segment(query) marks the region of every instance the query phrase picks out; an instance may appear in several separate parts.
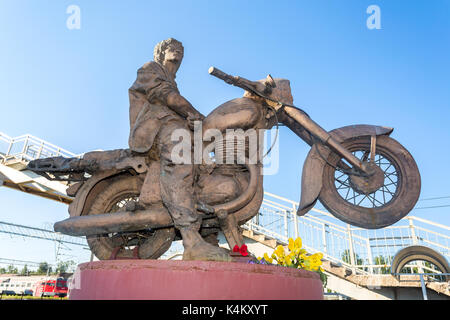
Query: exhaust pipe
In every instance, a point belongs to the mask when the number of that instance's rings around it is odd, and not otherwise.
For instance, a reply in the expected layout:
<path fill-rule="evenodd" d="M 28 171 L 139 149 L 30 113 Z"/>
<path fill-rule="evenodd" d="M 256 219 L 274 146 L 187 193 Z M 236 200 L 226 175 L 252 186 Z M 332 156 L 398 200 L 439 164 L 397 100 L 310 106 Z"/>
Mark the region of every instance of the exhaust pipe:
<path fill-rule="evenodd" d="M 72 217 L 55 223 L 54 228 L 55 232 L 59 232 L 65 234 L 73 236 L 84 236 L 122 232 L 128 232 L 173 225 L 173 220 L 165 207 L 161 207 L 144 210 L 128 211 L 113 213 L 95 214 L 93 215 Z"/>

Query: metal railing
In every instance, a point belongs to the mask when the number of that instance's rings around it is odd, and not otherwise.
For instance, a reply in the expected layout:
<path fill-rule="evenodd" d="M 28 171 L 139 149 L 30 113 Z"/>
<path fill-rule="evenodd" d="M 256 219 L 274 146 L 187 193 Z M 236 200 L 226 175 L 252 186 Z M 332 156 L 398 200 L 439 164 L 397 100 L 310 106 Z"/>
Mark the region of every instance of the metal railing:
<path fill-rule="evenodd" d="M 287 244 L 289 238 L 301 237 L 303 245 L 309 252 L 322 252 L 325 259 L 349 268 L 360 274 L 388 274 L 395 254 L 401 249 L 411 245 L 423 245 L 431 248 L 439 252 L 449 260 L 450 255 L 449 236 L 450 227 L 420 218 L 412 216 L 405 217 L 395 224 L 386 228 L 371 230 L 353 227 L 342 222 L 327 212 L 313 208 L 307 215 L 299 217 L 296 214 L 298 203 L 294 201 L 266 192 L 259 214 L 247 222 L 243 227 L 277 240 L 281 243 Z M 404 267 L 415 273 L 419 270 L 438 272 L 433 266 L 422 264 L 410 263 Z"/>
<path fill-rule="evenodd" d="M 78 157 L 80 156 L 41 139 L 28 134 L 13 138 L 1 132 L 0 133 L 0 163 L 5 163 L 11 160 L 29 161 L 41 158 L 61 156 L 66 157 Z"/>
<path fill-rule="evenodd" d="M 450 276 L 450 273 L 441 273 L 437 274 L 423 273 L 415 273 L 414 276 L 419 276 L 421 287 L 422 292 L 423 300 L 428 300 L 428 297 L 425 282 L 429 283 L 437 281 L 436 278 L 440 278 L 446 276 Z M 398 277 L 400 282 L 403 281 L 415 281 L 413 280 L 402 280 L 401 276 L 411 276 L 411 274 L 405 273 L 393 273 L 392 275 Z M 441 279 L 440 282 L 442 281 Z"/>
<path fill-rule="evenodd" d="M 360 274 L 376 274 L 389 273 L 393 258 L 400 249 L 412 245 L 425 245 L 439 252 L 449 260 L 450 254 L 450 227 L 413 216 L 407 216 L 392 226 L 376 230 L 370 230 L 352 227 L 340 221 L 328 212 L 314 208 L 306 216 L 298 217 L 296 214 L 298 202 L 287 199 L 266 191 L 259 214 L 247 222 L 243 227 L 248 229 L 287 244 L 289 238 L 301 237 L 304 247 L 311 252 L 322 252 L 326 259 L 349 268 Z M 0 163 L 5 163 L 11 160 L 28 161 L 40 158 L 59 156 L 70 157 L 81 157 L 46 141 L 28 134 L 13 138 L 0 132 Z M 423 263 L 420 270 L 437 271 Z M 418 267 L 414 264 L 408 264 L 412 272 Z"/>

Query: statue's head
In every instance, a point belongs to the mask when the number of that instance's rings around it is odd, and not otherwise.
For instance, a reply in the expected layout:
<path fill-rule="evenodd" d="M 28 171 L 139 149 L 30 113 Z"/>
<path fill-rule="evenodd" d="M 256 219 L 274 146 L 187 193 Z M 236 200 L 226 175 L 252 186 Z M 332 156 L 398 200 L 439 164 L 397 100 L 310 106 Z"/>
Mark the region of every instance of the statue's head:
<path fill-rule="evenodd" d="M 170 63 L 177 65 L 177 70 L 180 65 L 183 58 L 184 53 L 184 49 L 182 43 L 172 38 L 162 41 L 155 46 L 154 51 L 154 61 L 155 61 L 163 65 Z"/>

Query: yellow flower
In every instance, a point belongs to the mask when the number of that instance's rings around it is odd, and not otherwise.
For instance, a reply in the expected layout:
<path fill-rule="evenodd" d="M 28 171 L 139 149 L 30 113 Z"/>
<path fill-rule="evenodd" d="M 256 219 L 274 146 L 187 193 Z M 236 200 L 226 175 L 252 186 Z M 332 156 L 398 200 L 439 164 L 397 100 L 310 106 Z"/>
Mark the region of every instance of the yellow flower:
<path fill-rule="evenodd" d="M 271 263 L 275 263 L 281 266 L 290 267 L 294 267 L 305 270 L 310 271 L 323 271 L 322 266 L 321 268 L 323 255 L 322 253 L 309 254 L 306 250 L 301 248 L 302 244 L 301 238 L 294 239 L 289 238 L 288 242 L 287 251 L 285 249 L 282 245 L 278 245 L 273 252 L 270 258 L 267 253 L 264 254 L 264 258 L 267 262 Z M 263 258 L 257 258 L 260 260 Z"/>
<path fill-rule="evenodd" d="M 311 255 L 309 259 L 310 259 L 313 266 L 317 267 L 323 264 L 321 260 L 323 256 L 323 254 L 321 253 L 317 253 L 312 255 Z"/>
<path fill-rule="evenodd" d="M 292 238 L 289 238 L 289 241 L 288 248 L 290 251 L 294 251 L 295 250 L 295 246 L 294 241 Z"/>
<path fill-rule="evenodd" d="M 302 241 L 300 237 L 299 236 L 296 240 L 295 239 L 294 246 L 296 249 L 300 249 L 302 246 Z"/>
<path fill-rule="evenodd" d="M 281 258 L 281 257 L 285 257 L 283 256 L 285 255 L 283 246 L 279 245 L 278 245 L 275 250 L 276 251 L 274 251 L 277 256 Z"/>
<path fill-rule="evenodd" d="M 286 256 L 284 261 L 286 264 L 288 266 L 292 264 L 292 262 L 289 256 Z"/>
<path fill-rule="evenodd" d="M 267 262 L 272 263 L 273 261 L 273 259 L 266 254 L 268 253 L 264 253 L 264 258 Z"/>
<path fill-rule="evenodd" d="M 311 271 L 312 268 L 311 263 L 309 259 L 305 259 L 303 262 L 304 269 L 308 271 Z"/>

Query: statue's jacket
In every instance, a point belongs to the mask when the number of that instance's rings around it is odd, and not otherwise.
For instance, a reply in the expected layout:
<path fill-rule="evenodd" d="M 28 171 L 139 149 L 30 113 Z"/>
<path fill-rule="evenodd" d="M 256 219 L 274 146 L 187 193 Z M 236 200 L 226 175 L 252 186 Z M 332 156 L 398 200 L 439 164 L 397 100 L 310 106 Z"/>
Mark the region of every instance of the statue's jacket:
<path fill-rule="evenodd" d="M 164 66 L 156 62 L 152 61 L 143 65 L 137 72 L 137 78 L 129 90 L 129 94 L 130 108 L 129 112 L 130 118 L 130 127 L 129 146 L 132 151 L 144 153 L 150 150 L 161 126 L 163 121 L 171 118 L 180 119 L 182 118 L 172 110 L 166 106 L 167 96 L 172 92 L 179 93 L 176 82 Z"/>

